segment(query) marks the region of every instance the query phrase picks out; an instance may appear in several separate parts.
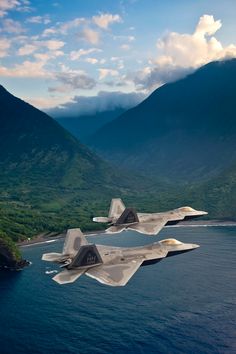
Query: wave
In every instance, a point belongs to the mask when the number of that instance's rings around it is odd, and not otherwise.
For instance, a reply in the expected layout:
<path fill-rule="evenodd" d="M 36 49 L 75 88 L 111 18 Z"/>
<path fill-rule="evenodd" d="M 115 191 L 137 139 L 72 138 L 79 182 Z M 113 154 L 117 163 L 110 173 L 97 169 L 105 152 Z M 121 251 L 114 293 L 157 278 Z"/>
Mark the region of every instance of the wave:
<path fill-rule="evenodd" d="M 51 270 L 49 271 L 45 271 L 45 274 L 51 274 L 58 273 L 58 271 L 56 270 Z"/>

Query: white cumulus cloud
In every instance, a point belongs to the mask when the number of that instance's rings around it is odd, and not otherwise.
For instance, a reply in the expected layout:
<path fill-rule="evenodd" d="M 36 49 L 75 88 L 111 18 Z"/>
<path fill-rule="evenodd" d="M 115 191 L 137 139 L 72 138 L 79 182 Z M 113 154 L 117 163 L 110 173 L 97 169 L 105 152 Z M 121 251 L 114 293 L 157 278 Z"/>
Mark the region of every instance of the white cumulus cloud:
<path fill-rule="evenodd" d="M 17 0 L 1 0 L 0 3 L 0 17 L 2 17 L 6 15 L 8 11 L 13 9 L 20 5 L 20 2 Z"/>
<path fill-rule="evenodd" d="M 1 38 L 0 41 L 0 58 L 6 57 L 8 54 L 8 49 L 9 49 L 11 44 L 9 40 L 5 38 Z"/>
<path fill-rule="evenodd" d="M 183 67 L 197 67 L 215 59 L 220 59 L 225 56 L 225 52 L 228 48 L 223 48 L 222 44 L 213 36 L 221 27 L 222 25 L 220 20 L 214 20 L 214 17 L 210 15 L 203 15 L 200 19 L 193 34 L 182 34 L 174 32 L 169 33 L 157 42 L 157 46 L 160 50 L 162 54 L 160 58 L 158 58 L 156 62 L 160 64 L 165 61 L 171 64 Z"/>
<path fill-rule="evenodd" d="M 232 44 L 224 47 L 222 43 L 215 37 L 215 33 L 223 26 L 220 20 L 215 20 L 212 15 L 202 15 L 193 33 L 191 34 L 184 33 L 170 32 L 156 42 L 159 53 L 158 57 L 150 61 L 150 66 L 144 70 L 138 72 L 134 75 L 133 80 L 137 88 L 150 90 L 159 86 L 164 83 L 177 80 L 197 68 L 212 61 L 232 57 L 236 57 L 236 46 Z"/>
<path fill-rule="evenodd" d="M 90 28 L 84 28 L 82 31 L 77 34 L 77 38 L 85 41 L 94 45 L 95 43 L 95 45 L 99 43 L 100 37 L 99 33 L 97 31 L 93 30 Z"/>
<path fill-rule="evenodd" d="M 104 68 L 100 68 L 99 70 L 98 68 L 99 74 L 99 79 L 101 80 L 107 77 L 108 76 L 118 76 L 119 74 L 119 72 L 117 70 Z"/>
<path fill-rule="evenodd" d="M 103 29 L 107 29 L 111 23 L 116 23 L 122 22 L 120 15 L 116 14 L 114 15 L 109 13 L 105 13 L 97 16 L 93 16 L 93 22 L 99 27 Z"/>
<path fill-rule="evenodd" d="M 24 29 L 20 22 L 10 19 L 6 18 L 8 19 L 3 19 L 1 22 L 1 32 L 11 33 L 16 34 L 18 34 L 26 32 L 26 31 L 25 27 Z"/>
<path fill-rule="evenodd" d="M 30 55 L 31 54 L 37 50 L 37 46 L 31 44 L 27 44 L 22 47 L 20 47 L 17 53 L 20 56 Z"/>
<path fill-rule="evenodd" d="M 80 56 L 85 56 L 92 53 L 97 52 L 101 52 L 101 49 L 97 48 L 93 48 L 85 49 L 82 48 L 77 51 L 72 51 L 70 54 L 70 59 L 74 61 L 74 60 L 78 60 L 82 57 Z"/>
<path fill-rule="evenodd" d="M 53 75 L 50 72 L 46 71 L 44 67 L 45 65 L 45 61 L 24 61 L 24 62 L 20 64 L 16 64 L 14 67 L 10 68 L 4 67 L 5 66 L 0 66 L 0 74 L 1 76 L 10 77 L 16 77 L 23 78 L 21 77 L 28 78 L 37 78 L 41 77 L 45 78 L 49 78 Z"/>
<path fill-rule="evenodd" d="M 90 57 L 88 58 L 87 59 L 86 57 L 85 62 L 92 64 L 93 64 L 93 65 L 98 63 L 98 59 Z"/>
<path fill-rule="evenodd" d="M 44 15 L 46 16 L 35 16 L 29 17 L 26 21 L 26 22 L 36 24 L 47 24 L 51 22 L 50 19 L 49 15 Z"/>

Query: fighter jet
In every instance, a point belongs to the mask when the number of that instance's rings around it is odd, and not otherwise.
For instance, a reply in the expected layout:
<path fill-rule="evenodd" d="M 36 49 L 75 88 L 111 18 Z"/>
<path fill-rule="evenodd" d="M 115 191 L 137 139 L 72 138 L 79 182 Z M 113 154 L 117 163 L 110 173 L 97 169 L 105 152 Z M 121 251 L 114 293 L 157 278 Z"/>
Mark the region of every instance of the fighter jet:
<path fill-rule="evenodd" d="M 92 244 L 88 243 L 85 237 L 79 228 L 68 230 L 65 241 L 62 253 L 47 253 L 42 255 L 42 260 L 55 262 L 61 265 L 65 269 L 52 278 L 55 281 L 60 284 L 72 283 L 84 274 L 95 279 L 101 283 L 111 286 L 124 286 L 141 266 L 153 264 L 159 262 L 164 258 L 195 250 L 199 246 L 195 244 L 186 244 L 174 239 L 167 239 L 147 245 L 139 247 L 126 248 Z"/>
<path fill-rule="evenodd" d="M 126 208 L 124 204 L 121 199 L 117 198 L 118 199 L 112 199 L 109 212 L 108 217 L 94 217 L 93 220 L 95 222 L 108 223 L 112 225 L 106 229 L 106 233 L 118 233 L 124 230 L 133 230 L 144 234 L 151 235 L 155 235 L 160 232 L 163 227 L 167 225 L 173 225 L 179 223 L 180 221 L 194 219 L 194 218 L 208 214 L 207 212 L 203 211 L 199 211 L 192 208 L 188 206 L 181 207 L 176 209 L 164 212 L 156 213 L 138 213 L 132 208 Z"/>

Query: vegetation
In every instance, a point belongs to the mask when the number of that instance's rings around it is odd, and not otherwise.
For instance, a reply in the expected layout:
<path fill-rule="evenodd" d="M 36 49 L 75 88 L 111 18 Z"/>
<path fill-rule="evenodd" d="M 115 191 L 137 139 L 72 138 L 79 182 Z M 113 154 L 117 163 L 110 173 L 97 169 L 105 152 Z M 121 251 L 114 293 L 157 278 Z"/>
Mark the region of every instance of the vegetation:
<path fill-rule="evenodd" d="M 153 184 L 149 181 L 149 188 L 147 183 L 142 180 L 143 184 L 137 180 L 132 189 L 130 180 L 130 189 L 127 188 L 119 189 L 115 186 L 109 190 L 96 186 L 94 188 L 81 190 L 74 188 L 56 188 L 43 185 L 31 186 L 26 190 L 25 186 L 15 185 L 8 189 L 7 193 L 5 189 L 1 189 L 0 200 L 0 231 L 6 233 L 15 241 L 21 240 L 42 233 L 60 233 L 68 228 L 79 227 L 83 230 L 92 230 L 104 228 L 104 225 L 92 222 L 93 216 L 103 215 L 107 215 L 111 198 L 121 196 L 127 206 L 132 206 L 139 210 L 150 212 L 165 210 L 185 205 L 190 205 L 196 208 L 207 210 L 210 218 L 226 220 L 227 219 L 236 220 L 236 209 L 232 207 L 236 205 L 236 168 L 231 170 L 212 180 L 199 184 L 177 187 Z"/>
<path fill-rule="evenodd" d="M 17 262 L 21 261 L 21 254 L 18 248 L 10 237 L 7 236 L 4 232 L 0 231 L 0 261 L 1 259 L 1 250 L 3 247 L 9 251 L 11 255 L 13 261 Z"/>

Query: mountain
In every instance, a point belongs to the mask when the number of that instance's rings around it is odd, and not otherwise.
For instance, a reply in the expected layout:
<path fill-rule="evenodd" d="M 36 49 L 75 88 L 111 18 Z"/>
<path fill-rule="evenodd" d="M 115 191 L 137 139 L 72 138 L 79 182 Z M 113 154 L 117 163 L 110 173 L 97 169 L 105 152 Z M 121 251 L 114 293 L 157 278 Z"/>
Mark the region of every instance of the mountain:
<path fill-rule="evenodd" d="M 15 240 L 41 232 L 62 230 L 69 226 L 91 227 L 91 216 L 95 209 L 99 211 L 100 205 L 115 195 L 125 194 L 129 195 L 132 188 L 133 178 L 129 181 L 127 177 L 117 170 L 112 168 L 93 153 L 50 117 L 44 113 L 16 97 L 0 86 L 0 104 L 1 108 L 0 115 L 0 230 L 9 235 Z"/>
<path fill-rule="evenodd" d="M 233 165 L 236 160 L 236 120 L 235 116 L 236 102 L 236 58 L 226 61 L 212 62 L 202 67 L 190 75 L 173 83 L 166 84 L 154 91 L 149 97 L 136 107 L 127 111 L 117 118 L 100 129 L 89 139 L 88 143 L 105 158 L 119 165 L 135 171 L 142 171 L 147 175 L 157 176 L 170 181 L 191 181 L 211 178 Z"/>
<path fill-rule="evenodd" d="M 113 120 L 123 113 L 126 110 L 122 108 L 116 108 L 116 109 L 105 111 L 95 113 L 91 115 L 83 115 L 76 117 L 59 117 L 55 119 L 58 123 L 72 134 L 81 141 L 86 141 L 90 135 L 92 135 L 105 124 Z"/>

